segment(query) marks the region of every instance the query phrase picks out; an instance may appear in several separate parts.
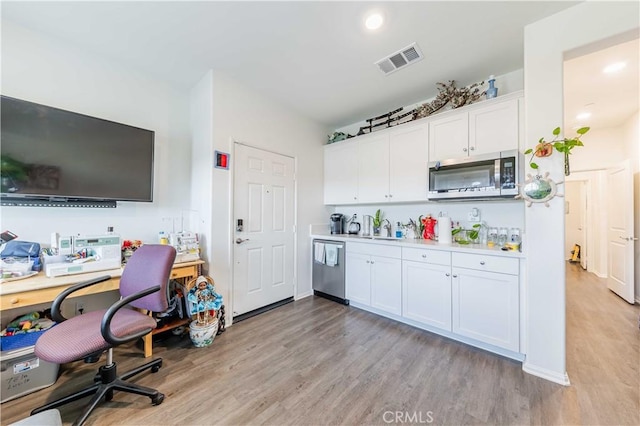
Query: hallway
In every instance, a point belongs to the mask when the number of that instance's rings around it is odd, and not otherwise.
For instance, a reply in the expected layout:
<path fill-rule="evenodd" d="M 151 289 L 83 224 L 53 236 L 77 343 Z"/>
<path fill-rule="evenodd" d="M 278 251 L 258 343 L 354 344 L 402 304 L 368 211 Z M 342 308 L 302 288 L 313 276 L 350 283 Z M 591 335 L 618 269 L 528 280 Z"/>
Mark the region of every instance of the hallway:
<path fill-rule="evenodd" d="M 566 313 L 567 325 L 567 368 L 571 385 L 563 395 L 563 401 L 579 405 L 579 418 L 571 419 L 581 424 L 640 424 L 640 331 L 638 324 L 640 304 L 630 305 L 607 288 L 605 280 L 585 271 L 577 264 L 567 263 Z"/>

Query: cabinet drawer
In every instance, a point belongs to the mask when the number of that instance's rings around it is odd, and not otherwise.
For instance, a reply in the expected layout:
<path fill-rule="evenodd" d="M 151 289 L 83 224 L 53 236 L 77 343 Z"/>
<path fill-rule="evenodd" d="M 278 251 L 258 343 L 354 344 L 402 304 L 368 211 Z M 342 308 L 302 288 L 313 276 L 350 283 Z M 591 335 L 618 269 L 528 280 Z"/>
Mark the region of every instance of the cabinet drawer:
<path fill-rule="evenodd" d="M 451 256 L 450 252 L 446 251 L 422 249 L 410 248 L 402 247 L 402 259 L 420 262 L 449 266 L 451 265 Z"/>
<path fill-rule="evenodd" d="M 378 244 L 360 243 L 346 242 L 346 253 L 357 253 L 376 256 L 395 258 L 400 259 L 401 257 L 401 247 L 397 246 L 393 246 L 385 245 L 382 243 Z M 389 244 L 398 244 L 393 242 L 392 242 Z"/>
<path fill-rule="evenodd" d="M 183 278 L 187 277 L 191 278 L 195 278 L 197 275 L 197 271 L 196 266 L 187 266 L 183 267 L 174 267 L 171 272 L 170 277 L 172 279 Z"/>
<path fill-rule="evenodd" d="M 515 275 L 519 275 L 519 260 L 516 258 L 510 258 L 498 256 L 452 252 L 452 265 L 455 267 L 460 267 L 484 271 Z"/>

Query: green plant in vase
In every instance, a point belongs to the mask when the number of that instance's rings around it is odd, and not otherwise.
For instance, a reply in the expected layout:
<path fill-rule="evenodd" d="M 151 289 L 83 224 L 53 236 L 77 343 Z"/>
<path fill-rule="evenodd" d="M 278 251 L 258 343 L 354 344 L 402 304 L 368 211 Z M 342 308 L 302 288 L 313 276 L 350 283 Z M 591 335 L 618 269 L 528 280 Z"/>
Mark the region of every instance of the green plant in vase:
<path fill-rule="evenodd" d="M 529 164 L 532 169 L 537 170 L 539 165 L 533 161 L 534 157 L 546 157 L 552 155 L 554 147 L 559 152 L 564 154 L 564 171 L 566 176 L 570 176 L 569 156 L 574 148 L 578 146 L 584 146 L 580 138 L 590 130 L 590 127 L 583 127 L 576 130 L 577 135 L 571 138 L 564 137 L 566 138 L 558 139 L 561 132 L 561 127 L 556 127 L 552 133 L 554 137 L 551 141 L 545 141 L 544 137 L 540 138 L 534 150 L 532 147 L 523 153 L 527 155 L 531 154 Z"/>
<path fill-rule="evenodd" d="M 372 219 L 373 231 L 374 235 L 380 235 L 380 231 L 382 219 L 382 214 L 380 209 L 378 209 Z"/>

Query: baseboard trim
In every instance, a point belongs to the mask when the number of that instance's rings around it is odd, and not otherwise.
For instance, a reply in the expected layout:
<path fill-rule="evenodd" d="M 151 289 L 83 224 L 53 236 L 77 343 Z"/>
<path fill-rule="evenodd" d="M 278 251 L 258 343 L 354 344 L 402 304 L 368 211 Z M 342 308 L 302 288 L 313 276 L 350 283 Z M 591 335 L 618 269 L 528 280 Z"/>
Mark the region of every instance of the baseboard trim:
<path fill-rule="evenodd" d="M 300 294 L 299 294 L 295 296 L 295 300 L 300 300 L 309 297 L 313 295 L 313 292 L 311 291 L 307 292 L 304 293 Z"/>
<path fill-rule="evenodd" d="M 238 322 L 252 317 L 268 311 L 284 305 L 290 303 L 294 301 L 294 297 L 290 297 L 282 300 L 260 308 L 254 310 L 237 316 L 233 316 L 233 322 Z"/>
<path fill-rule="evenodd" d="M 568 374 L 565 372 L 564 374 L 553 371 L 537 366 L 531 364 L 524 361 L 522 369 L 527 373 L 533 375 L 564 386 L 570 386 L 570 382 Z"/>

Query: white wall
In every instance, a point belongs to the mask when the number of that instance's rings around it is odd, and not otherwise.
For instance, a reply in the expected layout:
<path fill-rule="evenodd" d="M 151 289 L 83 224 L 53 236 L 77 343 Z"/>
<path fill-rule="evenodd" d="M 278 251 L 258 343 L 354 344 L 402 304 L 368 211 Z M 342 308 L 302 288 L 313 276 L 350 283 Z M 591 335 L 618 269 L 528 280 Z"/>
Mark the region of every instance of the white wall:
<path fill-rule="evenodd" d="M 628 158 L 628 148 L 625 139 L 623 127 L 619 127 L 603 128 L 599 129 L 593 128 L 581 138 L 585 146 L 580 148 L 573 149 L 570 159 L 571 172 L 577 171 L 607 169 L 607 168 L 618 164 Z M 575 133 L 568 133 L 569 137 L 575 135 Z"/>
<path fill-rule="evenodd" d="M 469 227 L 473 224 L 468 221 L 468 214 L 474 207 L 480 209 L 481 220 L 489 226 L 515 228 L 523 229 L 524 225 L 524 201 L 510 201 L 454 202 L 429 202 L 410 204 L 380 204 L 345 206 L 335 206 L 334 211 L 345 215 L 348 220 L 354 213 L 358 215 L 357 221 L 362 224 L 363 214 L 374 215 L 377 209 L 381 210 L 383 219 L 389 219 L 395 229 L 396 222 L 399 221 L 405 225 L 410 218 L 417 222 L 419 216 L 431 215 L 436 218 L 440 212 L 451 217 L 453 223 L 459 222 L 462 227 Z M 526 250 L 526 235 L 523 235 L 523 250 Z M 326 217 L 323 223 L 329 224 L 329 218 Z"/>
<path fill-rule="evenodd" d="M 565 52 L 637 29 L 639 25 L 639 11 L 637 2 L 585 2 L 525 27 L 525 49 L 524 80 L 526 115 L 526 140 L 533 146 L 538 139 L 563 123 L 563 56 Z M 527 356 L 523 367 L 525 371 L 562 384 L 570 383 L 566 374 L 565 347 L 565 265 L 563 253 L 564 241 L 559 235 L 564 236 L 564 201 L 560 198 L 554 198 L 548 208 L 540 205 L 527 209 L 525 215 L 526 228 L 528 235 L 526 299 L 526 338 Z M 561 156 L 551 156 L 542 166 L 557 181 L 563 180 L 563 162 Z"/>
<path fill-rule="evenodd" d="M 523 88 L 523 69 L 519 69 L 502 75 L 495 76 L 495 87 L 498 88 L 498 96 L 500 96 L 522 90 Z M 360 127 L 368 125 L 364 120 L 370 117 L 364 117 L 362 121 L 354 123 L 335 130 L 339 132 L 342 132 L 356 136 Z M 414 104 L 403 106 L 403 112 L 407 112 L 410 111 L 418 106 L 436 99 L 433 97 Z M 451 109 L 450 105 L 447 105 L 441 110 L 431 116 L 436 116 L 439 112 L 443 112 Z M 489 76 L 479 76 L 477 81 L 485 81 Z M 487 83 L 480 89 L 484 90 L 489 87 Z M 383 114 L 389 111 L 380 111 L 378 115 Z"/>
<path fill-rule="evenodd" d="M 149 78 L 110 60 L 75 48 L 51 37 L 28 30 L 5 20 L 2 24 L 2 94 L 156 131 L 155 133 L 154 203 L 121 202 L 116 209 L 15 207 L 2 207 L 2 229 L 9 229 L 18 234 L 20 239 L 48 244 L 51 232 L 56 231 L 62 234 L 102 234 L 110 225 L 124 238 L 140 239 L 146 242 L 157 242 L 158 231 L 169 226 L 162 218 L 179 218 L 189 205 L 189 194 L 182 189 L 189 186 L 190 153 L 188 111 L 188 94 L 177 91 L 163 83 Z"/>
<path fill-rule="evenodd" d="M 310 224 L 325 221 L 331 212 L 323 204 L 323 145 L 329 130 L 240 84 L 232 78 L 217 72 L 209 72 L 192 91 L 192 114 L 197 117 L 192 122 L 195 139 L 194 152 L 194 178 L 192 189 L 193 205 L 202 210 L 201 217 L 206 223 L 205 228 L 211 230 L 207 244 L 208 273 L 213 277 L 228 306 L 232 306 L 231 294 L 232 276 L 232 224 L 233 142 L 233 140 L 296 158 L 297 229 L 297 257 L 296 268 L 297 280 L 296 299 L 311 294 L 311 253 L 308 232 Z M 212 169 L 213 150 L 232 153 L 230 170 Z M 204 213 L 209 202 L 205 197 L 211 197 L 210 216 Z"/>

